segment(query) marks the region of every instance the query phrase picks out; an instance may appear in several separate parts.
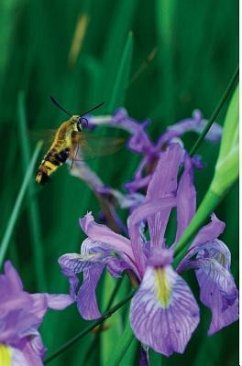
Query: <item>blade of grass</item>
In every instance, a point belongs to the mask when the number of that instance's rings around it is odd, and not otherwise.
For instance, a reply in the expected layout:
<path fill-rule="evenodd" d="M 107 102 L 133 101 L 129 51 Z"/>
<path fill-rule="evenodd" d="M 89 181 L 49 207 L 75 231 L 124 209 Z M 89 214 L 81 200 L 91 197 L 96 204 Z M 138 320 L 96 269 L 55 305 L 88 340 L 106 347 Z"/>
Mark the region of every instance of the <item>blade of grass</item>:
<path fill-rule="evenodd" d="M 207 124 L 207 125 L 201 135 L 200 135 L 190 151 L 190 155 L 193 156 L 196 152 L 203 141 L 205 137 L 212 125 L 215 120 L 219 114 L 225 103 L 227 99 L 233 90 L 235 86 L 239 76 L 239 68 L 238 65 L 234 73 L 229 82 L 227 87 L 224 92 L 217 106 L 211 116 Z"/>
<path fill-rule="evenodd" d="M 47 290 L 46 287 L 46 283 L 44 267 L 43 252 L 41 240 L 41 233 L 39 212 L 36 199 L 35 200 L 33 182 L 30 182 L 28 189 L 28 195 L 27 197 L 28 201 L 27 205 L 28 209 L 29 220 L 30 226 L 31 242 L 33 249 L 33 253 L 34 267 L 36 271 L 36 279 L 39 291 Z M 27 168 L 31 157 L 29 140 L 28 139 L 25 106 L 25 96 L 23 92 L 20 92 L 18 96 L 18 116 L 19 124 L 18 122 L 22 156 L 24 172 Z"/>
<path fill-rule="evenodd" d="M 21 206 L 31 178 L 32 178 L 32 174 L 39 154 L 41 149 L 42 144 L 42 140 L 38 142 L 35 149 L 31 160 L 25 175 L 21 186 L 16 200 L 10 217 L 0 246 L 0 269 L 1 267 L 8 247 L 14 228 Z"/>
<path fill-rule="evenodd" d="M 133 36 L 131 32 L 130 32 L 128 36 L 127 41 L 122 54 L 121 59 L 116 78 L 113 85 L 113 89 L 111 95 L 110 101 L 108 105 L 107 110 L 108 113 L 112 113 L 113 110 L 124 103 L 125 92 L 128 82 L 129 75 L 132 56 L 133 46 Z"/>
<path fill-rule="evenodd" d="M 104 62 L 103 63 L 104 67 L 103 80 L 101 86 L 100 92 L 100 96 L 103 95 L 102 99 L 108 100 L 112 97 L 113 85 L 113 80 L 115 80 L 126 41 L 128 34 L 132 28 L 132 23 L 136 8 L 139 3 L 135 0 L 129 2 L 127 1 L 119 1 L 121 0 L 115 2 L 115 9 L 113 15 L 109 24 L 109 28 L 106 34 L 106 39 L 103 58 Z"/>

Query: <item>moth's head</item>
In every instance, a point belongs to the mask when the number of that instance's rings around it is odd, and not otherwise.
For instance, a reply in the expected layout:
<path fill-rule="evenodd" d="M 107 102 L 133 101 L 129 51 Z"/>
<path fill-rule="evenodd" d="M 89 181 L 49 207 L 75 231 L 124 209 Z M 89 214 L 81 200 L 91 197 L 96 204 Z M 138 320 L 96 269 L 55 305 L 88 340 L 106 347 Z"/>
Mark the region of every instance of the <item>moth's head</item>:
<path fill-rule="evenodd" d="M 78 132 L 80 132 L 85 128 L 88 126 L 88 121 L 85 117 L 77 115 L 73 115 L 71 118 L 71 122 L 72 122 L 74 126 L 74 130 Z"/>

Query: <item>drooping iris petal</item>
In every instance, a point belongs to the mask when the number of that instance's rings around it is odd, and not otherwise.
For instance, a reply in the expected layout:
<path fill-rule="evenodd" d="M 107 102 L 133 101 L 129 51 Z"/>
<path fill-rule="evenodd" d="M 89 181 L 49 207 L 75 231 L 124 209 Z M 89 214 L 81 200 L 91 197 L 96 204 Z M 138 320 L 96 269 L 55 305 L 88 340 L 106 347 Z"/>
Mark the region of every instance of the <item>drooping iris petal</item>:
<path fill-rule="evenodd" d="M 212 315 L 212 319 L 208 333 L 212 334 L 238 320 L 239 315 L 238 302 L 238 292 L 233 278 L 230 272 L 214 259 L 208 258 L 209 259 L 198 260 L 198 265 L 199 269 L 195 271 L 200 288 L 200 298 L 203 303 L 210 308 Z"/>
<path fill-rule="evenodd" d="M 196 207 L 196 191 L 193 182 L 193 170 L 192 161 L 188 154 L 185 158 L 184 167 L 184 171 L 181 177 L 178 188 L 177 193 L 177 229 L 175 243 L 179 240 L 182 234 L 185 229 L 189 224 L 192 218 L 195 213 Z"/>
<path fill-rule="evenodd" d="M 101 315 L 97 302 L 96 293 L 96 288 L 104 268 L 104 266 L 100 265 L 99 266 L 95 265 L 91 269 L 87 269 L 83 271 L 83 282 L 79 290 L 76 298 L 77 304 L 78 309 L 83 318 L 87 320 L 98 319 Z"/>
<path fill-rule="evenodd" d="M 218 331 L 224 327 L 232 323 L 238 319 L 238 292 L 233 278 L 230 272 L 230 268 L 231 256 L 229 250 L 225 244 L 219 240 L 212 241 L 208 241 L 204 243 L 200 243 L 196 246 L 192 246 L 190 251 L 180 264 L 177 270 L 180 272 L 189 269 L 195 269 L 196 276 L 200 287 L 200 298 L 203 303 L 210 308 L 212 315 L 212 319 L 209 330 L 209 334 L 212 334 Z M 218 221 L 214 218 L 217 229 Z"/>
<path fill-rule="evenodd" d="M 95 290 L 105 265 L 104 264 L 104 257 L 103 253 L 89 253 L 89 251 L 92 246 L 93 250 L 97 250 L 98 246 L 92 245 L 91 241 L 88 239 L 83 242 L 82 254 L 78 254 L 72 253 L 63 255 L 58 261 L 64 274 L 68 277 L 70 285 L 70 294 L 77 303 L 77 307 L 84 319 L 95 319 L 100 317 L 100 312 L 98 308 Z M 79 279 L 77 274 L 83 271 L 83 282 L 81 286 L 79 284 Z"/>
<path fill-rule="evenodd" d="M 71 253 L 61 256 L 58 261 L 64 274 L 68 277 L 70 285 L 70 293 L 72 297 L 77 303 L 78 310 L 84 319 L 90 320 L 99 318 L 101 315 L 98 306 L 96 296 L 96 288 L 102 273 L 106 265 L 109 272 L 115 277 L 119 277 L 122 272 L 129 267 L 127 263 L 121 259 L 113 255 L 108 248 L 109 247 L 103 246 L 101 242 L 94 242 L 88 238 L 83 243 L 81 247 L 81 254 Z M 83 273 L 83 281 L 80 287 L 78 275 L 77 274 L 81 272 Z"/>
<path fill-rule="evenodd" d="M 143 343 L 151 347 L 156 351 L 168 356 L 175 352 L 183 353 L 188 342 L 199 321 L 199 309 L 190 289 L 184 280 L 173 270 L 171 266 L 161 268 L 156 268 L 148 267 L 146 271 L 140 287 L 132 300 L 131 305 L 130 319 L 133 330 L 137 338 Z"/>
<path fill-rule="evenodd" d="M 154 201 L 158 199 L 172 195 L 176 192 L 177 186 L 177 176 L 179 167 L 183 159 L 184 155 L 184 151 L 179 144 L 173 144 L 168 147 L 166 151 L 160 155 L 160 158 L 155 171 L 149 184 L 147 191 L 146 200 L 149 201 Z M 152 246 L 157 246 L 164 242 L 164 235 L 171 210 L 171 207 L 166 209 L 161 212 L 157 211 L 153 216 L 148 218 L 149 229 L 151 240 Z"/>

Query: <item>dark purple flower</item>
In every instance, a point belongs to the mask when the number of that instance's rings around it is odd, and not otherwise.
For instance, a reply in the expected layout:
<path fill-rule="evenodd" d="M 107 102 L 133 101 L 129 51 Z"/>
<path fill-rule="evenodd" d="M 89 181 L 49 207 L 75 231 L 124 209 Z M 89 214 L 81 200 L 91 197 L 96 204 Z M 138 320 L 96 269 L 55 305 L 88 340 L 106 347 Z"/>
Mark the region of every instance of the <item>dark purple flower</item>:
<path fill-rule="evenodd" d="M 120 108 L 113 116 L 108 116 L 90 117 L 89 121 L 91 126 L 96 126 L 105 125 L 123 129 L 130 133 L 131 136 L 128 142 L 128 147 L 133 151 L 140 154 L 143 156 L 135 172 L 134 179 L 126 184 L 125 187 L 128 191 L 132 193 L 147 187 L 150 181 L 152 173 L 155 167 L 161 153 L 166 147 L 170 143 L 178 142 L 183 143 L 179 138 L 188 132 L 194 132 L 200 134 L 204 129 L 208 121 L 203 118 L 202 113 L 198 110 L 194 111 L 191 118 L 184 119 L 169 127 L 160 136 L 155 143 L 151 141 L 146 131 L 146 127 L 151 121 L 147 120 L 141 123 L 131 118 L 124 108 Z M 215 122 L 204 139 L 208 141 L 213 142 L 217 142 L 220 140 L 222 133 L 222 128 Z M 194 158 L 194 162 L 198 162 L 200 167 L 201 164 L 195 156 Z"/>
<path fill-rule="evenodd" d="M 6 360 L 5 365 L 38 366 L 43 365 L 42 359 L 46 350 L 42 342 L 38 329 L 48 308 L 57 310 L 61 310 L 65 308 L 73 302 L 72 298 L 68 295 L 30 294 L 24 291 L 20 277 L 12 265 L 8 260 L 4 265 L 5 273 L 0 275 L 0 294 L 1 298 L 0 307 L 0 360 Z"/>
<path fill-rule="evenodd" d="M 168 356 L 175 352 L 182 353 L 199 322 L 199 307 L 189 287 L 179 274 L 184 270 L 194 269 L 200 286 L 201 301 L 212 310 L 213 317 L 209 332 L 212 333 L 233 322 L 238 318 L 237 308 L 238 304 L 237 290 L 230 272 L 230 262 L 229 251 L 225 244 L 217 239 L 223 230 L 224 224 L 213 215 L 211 223 L 201 229 L 195 238 L 187 254 L 177 270 L 172 267 L 173 257 L 173 251 L 177 242 L 190 222 L 196 210 L 196 194 L 193 182 L 193 163 L 179 143 L 171 143 L 160 155 L 155 171 L 151 176 L 144 201 L 138 207 L 133 210 L 128 219 L 128 228 L 129 238 L 117 234 L 104 225 L 97 224 L 90 213 L 80 220 L 81 227 L 88 237 L 81 246 L 81 254 L 66 254 L 59 258 L 59 263 L 65 275 L 69 278 L 71 294 L 78 305 L 79 310 L 82 316 L 87 319 L 92 319 L 100 316 L 95 294 L 95 290 L 104 267 L 115 277 L 120 276 L 124 270 L 129 269 L 139 286 L 131 302 L 130 319 L 134 334 L 145 345 L 151 347 L 158 352 Z M 175 242 L 168 249 L 165 242 L 165 232 L 171 212 L 175 207 L 177 214 L 177 226 Z M 80 287 L 77 275 L 79 272 L 83 272 L 83 282 Z M 179 179 L 178 175 L 182 165 L 184 169 Z M 149 236 L 144 229 L 146 224 L 148 225 Z"/>

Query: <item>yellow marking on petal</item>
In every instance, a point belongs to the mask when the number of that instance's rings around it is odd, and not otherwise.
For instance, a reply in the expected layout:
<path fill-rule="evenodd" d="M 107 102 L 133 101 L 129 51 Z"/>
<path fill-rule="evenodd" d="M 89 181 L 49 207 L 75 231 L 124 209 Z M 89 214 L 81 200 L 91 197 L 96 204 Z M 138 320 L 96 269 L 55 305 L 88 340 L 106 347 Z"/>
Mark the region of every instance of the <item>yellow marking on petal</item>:
<path fill-rule="evenodd" d="M 12 355 L 12 351 L 11 348 L 2 344 L 0 344 L 0 365 L 3 366 L 11 366 Z"/>
<path fill-rule="evenodd" d="M 88 15 L 84 14 L 79 16 L 76 27 L 71 46 L 68 58 L 68 60 L 70 67 L 73 67 L 75 64 L 81 49 L 85 35 L 90 19 Z"/>
<path fill-rule="evenodd" d="M 171 291 L 170 290 L 165 269 L 161 268 L 155 270 L 155 274 L 156 292 L 158 300 L 162 306 L 163 307 L 168 307 L 170 300 Z"/>

